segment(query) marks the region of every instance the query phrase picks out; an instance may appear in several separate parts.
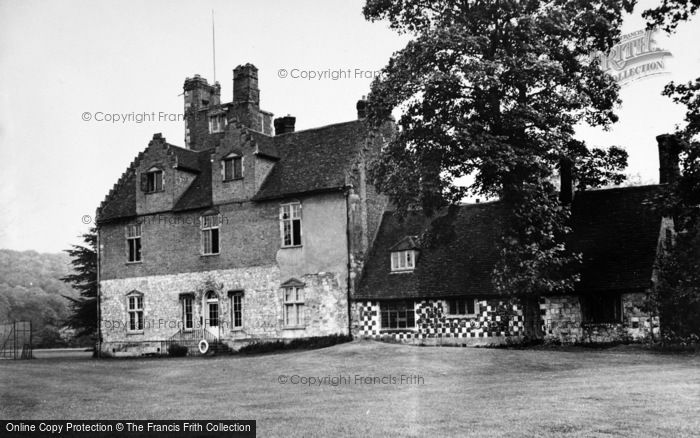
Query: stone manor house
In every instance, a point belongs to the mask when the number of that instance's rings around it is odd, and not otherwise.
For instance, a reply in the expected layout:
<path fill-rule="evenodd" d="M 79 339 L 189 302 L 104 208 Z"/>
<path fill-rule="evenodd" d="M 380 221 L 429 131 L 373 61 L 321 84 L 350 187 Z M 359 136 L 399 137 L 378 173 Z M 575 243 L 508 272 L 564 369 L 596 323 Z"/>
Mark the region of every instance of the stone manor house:
<path fill-rule="evenodd" d="M 492 344 L 520 338 L 528 324 L 543 337 L 568 342 L 591 342 L 643 338 L 658 330 L 658 320 L 643 311 L 643 299 L 653 284 L 655 256 L 672 236 L 672 223 L 653 212 L 646 201 L 660 191 L 660 185 L 573 192 L 571 181 L 562 180 L 563 198 L 573 206 L 571 246 L 583 254 L 582 280 L 574 294 L 544 297 L 535 308 L 493 293 L 489 276 L 494 264 L 499 202 L 459 205 L 430 220 L 416 212 L 403 219 L 395 216 L 387 199 L 376 192 L 366 176 L 369 165 L 396 130 L 391 122 L 373 131 L 364 121 L 366 102 L 357 102 L 357 120 L 296 132 L 294 116 L 277 117 L 261 109 L 257 67 L 247 63 L 234 69 L 232 102 L 221 102 L 220 87 L 197 75 L 184 81 L 185 147 L 174 146 L 158 133 L 128 167 L 97 210 L 101 351 L 106 355 L 165 354 L 169 343 L 180 343 L 196 354 L 199 342 L 236 349 L 248 343 L 339 334 L 420 344 Z M 659 136 L 662 185 L 678 173 L 671 137 Z"/>

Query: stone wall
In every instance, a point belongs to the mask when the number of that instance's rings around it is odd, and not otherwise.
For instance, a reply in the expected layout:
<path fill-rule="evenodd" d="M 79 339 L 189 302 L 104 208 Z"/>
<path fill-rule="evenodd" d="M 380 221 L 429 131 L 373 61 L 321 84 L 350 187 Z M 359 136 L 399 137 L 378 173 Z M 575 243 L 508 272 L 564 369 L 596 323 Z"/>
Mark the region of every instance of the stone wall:
<path fill-rule="evenodd" d="M 519 341 L 524 334 L 524 318 L 522 305 L 515 299 L 509 301 L 501 299 L 483 299 L 478 302 L 478 314 L 474 317 L 451 317 L 445 314 L 446 304 L 444 300 L 421 300 L 415 302 L 416 326 L 415 330 L 382 330 L 381 325 L 381 301 L 360 301 L 352 304 L 353 335 L 362 338 L 422 345 L 491 345 Z M 581 307 L 578 296 L 552 296 L 542 298 L 540 304 L 542 325 L 545 341 L 555 341 L 563 343 L 598 343 L 636 341 L 648 338 L 653 330 L 654 336 L 659 334 L 659 321 L 642 311 L 645 293 L 627 293 L 621 295 L 622 307 L 622 321 L 618 323 L 594 324 L 583 322 Z"/>
<path fill-rule="evenodd" d="M 283 318 L 284 297 L 280 284 L 289 279 L 281 277 L 279 267 L 273 266 L 247 268 L 106 280 L 101 282 L 101 308 L 103 344 L 102 351 L 110 354 L 119 352 L 156 353 L 160 342 L 172 338 L 183 326 L 181 294 L 193 294 L 193 320 L 195 329 L 203 328 L 205 296 L 209 291 L 215 292 L 219 299 L 219 338 L 234 348 L 252 340 L 272 340 L 348 333 L 347 292 L 345 286 L 345 273 L 331 272 L 322 272 L 300 276 L 298 280 L 304 282 L 304 329 L 285 329 Z M 127 329 L 127 295 L 135 290 L 143 295 L 144 319 L 144 329 L 142 333 L 130 333 Z M 243 327 L 233 328 L 229 291 L 243 291 Z"/>
<path fill-rule="evenodd" d="M 362 338 L 422 345 L 460 345 L 465 346 L 503 344 L 512 338 L 519 339 L 523 332 L 523 309 L 519 304 L 500 299 L 483 299 L 478 302 L 478 314 L 473 317 L 451 317 L 445 314 L 446 304 L 445 300 L 424 300 L 415 302 L 416 326 L 415 330 L 383 330 L 381 326 L 381 301 L 366 301 L 353 303 L 353 317 L 358 323 L 353 325 L 354 335 Z"/>
<path fill-rule="evenodd" d="M 557 296 L 541 298 L 540 306 L 545 340 L 566 343 L 600 343 L 634 341 L 644 340 L 652 335 L 656 336 L 659 332 L 659 322 L 658 317 L 653 317 L 642 310 L 645 298 L 645 293 L 623 293 L 621 299 L 622 321 L 617 323 L 587 323 L 583 321 L 580 301 L 578 296 Z"/>

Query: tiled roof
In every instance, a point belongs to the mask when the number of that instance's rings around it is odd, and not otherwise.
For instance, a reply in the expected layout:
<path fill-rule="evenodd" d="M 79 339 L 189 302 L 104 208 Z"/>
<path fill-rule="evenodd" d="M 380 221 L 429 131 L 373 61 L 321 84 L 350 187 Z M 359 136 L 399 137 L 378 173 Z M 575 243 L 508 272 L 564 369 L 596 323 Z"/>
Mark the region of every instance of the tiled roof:
<path fill-rule="evenodd" d="M 494 293 L 491 282 L 491 274 L 497 258 L 497 246 L 502 212 L 500 202 L 454 206 L 450 212 L 429 222 L 419 213 L 411 213 L 402 223 L 391 211 L 385 214 L 355 297 L 361 299 L 434 298 L 459 295 L 489 295 Z M 643 186 L 581 192 L 577 193 L 572 208 L 572 233 L 569 240 L 572 250 L 583 253 L 582 280 L 577 286 L 577 292 L 598 292 L 618 290 L 644 289 L 650 285 L 661 222 L 661 217 L 644 202 L 659 192 L 661 186 Z M 411 273 L 390 273 L 390 252 L 393 246 L 403 238 L 412 235 L 421 235 L 420 249 L 415 270 Z"/>
<path fill-rule="evenodd" d="M 346 179 L 367 135 L 367 128 L 362 121 L 353 121 L 271 137 L 248 129 L 249 140 L 255 143 L 255 154 L 277 161 L 253 200 L 278 199 L 287 196 L 295 196 L 307 193 L 341 190 L 346 186 Z M 175 204 L 174 211 L 212 207 L 212 191 L 210 151 L 194 151 L 162 142 L 174 159 L 176 168 L 197 174 L 193 182 Z M 122 176 L 100 207 L 98 216 L 100 222 L 136 216 L 135 193 L 136 189 L 135 171 L 143 154 L 142 152 Z M 157 134 L 153 140 L 163 139 Z"/>
<path fill-rule="evenodd" d="M 663 186 L 651 185 L 645 186 L 589 191 L 577 194 L 572 207 L 572 226 L 573 230 L 572 249 L 583 254 L 583 262 L 582 277 L 578 289 L 582 291 L 592 291 L 649 288 L 661 229 L 661 218 L 658 212 L 654 212 L 646 201 L 661 193 Z"/>
<path fill-rule="evenodd" d="M 202 208 L 206 208 L 213 205 L 212 198 L 212 176 L 210 154 L 210 150 L 197 152 L 199 173 L 182 196 L 177 201 L 173 210 L 178 211 Z"/>
<path fill-rule="evenodd" d="M 170 147 L 176 160 L 176 168 L 197 173 L 200 171 L 199 152 L 171 145 Z"/>
<path fill-rule="evenodd" d="M 363 140 L 367 135 L 366 125 L 361 121 L 353 121 L 275 136 L 274 140 L 280 159 L 266 179 L 254 199 L 258 200 L 273 199 L 313 192 L 340 190 L 346 186 L 346 177 L 354 160 L 363 146 Z"/>

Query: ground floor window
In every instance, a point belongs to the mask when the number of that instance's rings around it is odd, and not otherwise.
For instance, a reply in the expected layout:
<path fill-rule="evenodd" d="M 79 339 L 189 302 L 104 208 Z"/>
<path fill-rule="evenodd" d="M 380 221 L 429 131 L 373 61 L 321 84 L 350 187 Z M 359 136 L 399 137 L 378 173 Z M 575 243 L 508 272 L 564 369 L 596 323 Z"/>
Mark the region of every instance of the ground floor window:
<path fill-rule="evenodd" d="M 193 330 L 193 296 L 184 296 L 182 300 L 183 322 L 183 326 L 184 330 Z"/>
<path fill-rule="evenodd" d="M 384 302 L 380 303 L 381 323 L 381 329 L 411 329 L 415 328 L 415 311 L 413 302 L 407 301 L 393 301 L 391 302 Z"/>
<path fill-rule="evenodd" d="M 584 323 L 617 323 L 622 321 L 622 305 L 621 294 L 602 294 L 598 295 L 584 295 L 580 297 L 581 302 L 582 314 Z"/>
<path fill-rule="evenodd" d="M 243 292 L 231 292 L 231 310 L 232 314 L 231 318 L 232 322 L 232 326 L 234 329 L 241 328 L 243 324 L 242 323 L 243 299 Z"/>
<path fill-rule="evenodd" d="M 139 332 L 143 331 L 143 294 L 132 292 L 127 297 L 128 325 L 129 331 L 135 332 Z"/>
<path fill-rule="evenodd" d="M 285 326 L 290 327 L 299 327 L 304 325 L 303 308 L 304 310 L 304 301 L 303 288 L 299 287 L 284 287 L 284 316 Z"/>
<path fill-rule="evenodd" d="M 478 312 L 478 303 L 477 299 L 469 297 L 458 297 L 454 298 L 450 298 L 446 300 L 446 308 L 445 310 L 447 315 L 456 316 L 475 316 Z"/>

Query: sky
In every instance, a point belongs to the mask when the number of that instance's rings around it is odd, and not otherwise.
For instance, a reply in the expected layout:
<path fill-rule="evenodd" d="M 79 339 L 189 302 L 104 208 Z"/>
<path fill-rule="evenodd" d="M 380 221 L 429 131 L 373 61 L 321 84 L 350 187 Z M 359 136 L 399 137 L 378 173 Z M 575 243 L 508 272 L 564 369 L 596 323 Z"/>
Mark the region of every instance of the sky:
<path fill-rule="evenodd" d="M 382 68 L 393 52 L 402 48 L 409 39 L 390 30 L 386 23 L 370 23 L 362 17 L 362 0 L 228 1 L 82 1 L 0 0 L 0 248 L 57 252 L 81 242 L 79 236 L 88 230 L 96 208 L 136 155 L 145 148 L 154 133 L 162 133 L 171 144 L 184 145 L 182 84 L 186 78 L 198 73 L 212 82 L 215 74 L 222 87 L 222 101 L 232 100 L 232 68 L 249 62 L 258 66 L 261 107 L 279 116 L 295 115 L 297 130 L 356 119 L 355 101 L 367 94 L 374 72 Z M 594 146 L 622 145 L 630 152 L 629 175 L 637 183 L 657 183 L 658 163 L 655 136 L 669 131 L 683 118 L 683 109 L 659 94 L 668 80 L 687 81 L 700 75 L 700 53 L 695 42 L 700 41 L 700 20 L 682 24 L 675 35 L 656 34 L 657 45 L 673 53 L 666 61 L 667 74 L 632 82 L 621 89 L 620 120 L 610 132 L 581 127 L 577 135 Z M 640 11 L 656 0 L 647 0 L 624 23 L 623 34 L 643 28 Z M 212 60 L 212 9 L 215 17 L 216 72 Z M 153 121 L 143 117 L 154 114 Z"/>

